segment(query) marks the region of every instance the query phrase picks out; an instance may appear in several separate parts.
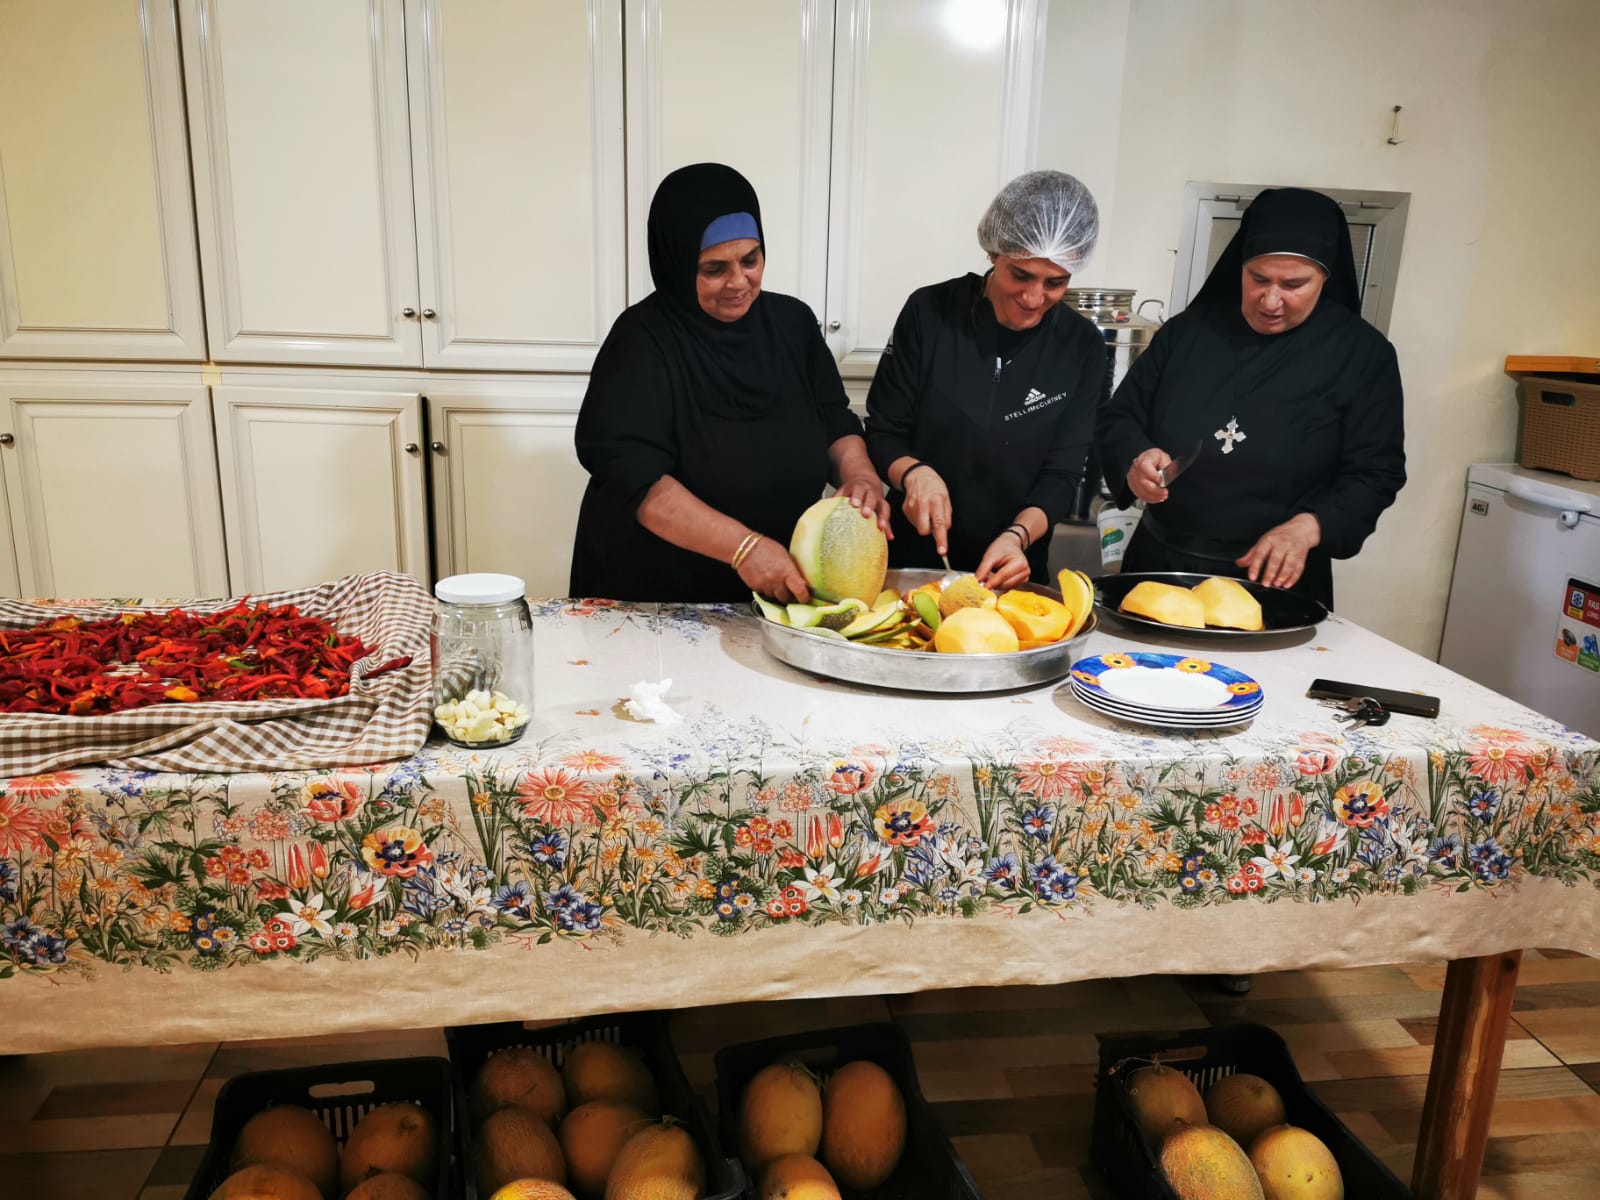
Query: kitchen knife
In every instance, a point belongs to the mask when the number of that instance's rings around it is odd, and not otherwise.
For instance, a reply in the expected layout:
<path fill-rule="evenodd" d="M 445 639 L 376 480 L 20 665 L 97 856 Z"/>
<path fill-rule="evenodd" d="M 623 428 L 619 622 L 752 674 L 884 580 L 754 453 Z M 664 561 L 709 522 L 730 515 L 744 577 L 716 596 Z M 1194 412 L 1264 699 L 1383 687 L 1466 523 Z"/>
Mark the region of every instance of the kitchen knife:
<path fill-rule="evenodd" d="M 1162 487 L 1170 487 L 1171 483 L 1197 459 L 1204 447 L 1204 439 L 1196 441 L 1192 447 L 1185 453 L 1175 457 L 1162 469 L 1158 471 L 1158 479 Z"/>

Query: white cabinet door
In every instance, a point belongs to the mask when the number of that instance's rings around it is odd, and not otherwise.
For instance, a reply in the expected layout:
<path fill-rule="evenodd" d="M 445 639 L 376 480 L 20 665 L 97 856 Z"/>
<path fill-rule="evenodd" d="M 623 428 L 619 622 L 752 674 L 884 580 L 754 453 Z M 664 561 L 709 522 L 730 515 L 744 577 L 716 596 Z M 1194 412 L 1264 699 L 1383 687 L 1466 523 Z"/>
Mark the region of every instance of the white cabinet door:
<path fill-rule="evenodd" d="M 921 0 L 838 0 L 827 304 L 828 335 L 845 375 L 871 374 L 902 305 L 914 289 L 989 265 L 974 238 L 976 223 L 1000 186 L 1030 165 L 1046 6 L 1042 0 L 964 0 L 932 6 Z"/>
<path fill-rule="evenodd" d="M 645 238 L 649 202 L 661 178 L 675 168 L 699 161 L 721 161 L 737 168 L 751 181 L 760 199 L 769 252 L 763 287 L 803 298 L 820 317 L 826 298 L 830 119 L 832 103 L 835 0 L 629 0 L 627 20 L 630 298 L 637 301 L 652 291 Z"/>
<path fill-rule="evenodd" d="M 0 436 L 0 453 L 10 516 L 8 535 L 15 543 L 20 593 L 37 597 L 225 597 L 229 592 L 207 390 L 196 376 L 173 373 L 0 371 Z"/>
<path fill-rule="evenodd" d="M 202 360 L 205 355 L 173 0 L 101 0 L 92 7 L 49 0 L 8 0 L 0 5 L 0 357 Z"/>
<path fill-rule="evenodd" d="M 420 399 L 399 380 L 344 379 L 322 375 L 245 377 L 226 374 L 213 396 L 230 570 L 237 591 L 250 592 L 301 587 L 373 570 L 399 571 L 427 580 L 429 574 Z"/>
<path fill-rule="evenodd" d="M 566 596 L 579 505 L 589 477 L 577 461 L 572 440 L 576 418 L 586 383 L 583 378 L 550 378 L 498 382 L 432 381 L 427 399 L 429 423 L 433 436 L 433 498 L 436 556 L 440 575 L 474 572 L 504 572 L 524 578 L 530 596 Z"/>
<path fill-rule="evenodd" d="M 402 8 L 399 0 L 181 0 L 197 210 L 211 356 L 219 362 L 277 362 L 415 366 L 421 364 Z"/>
<path fill-rule="evenodd" d="M 505 369 L 587 370 L 610 324 L 626 303 L 621 0 L 565 0 L 558 4 L 505 0 L 407 0 L 406 14 L 424 360 L 431 367 Z"/>

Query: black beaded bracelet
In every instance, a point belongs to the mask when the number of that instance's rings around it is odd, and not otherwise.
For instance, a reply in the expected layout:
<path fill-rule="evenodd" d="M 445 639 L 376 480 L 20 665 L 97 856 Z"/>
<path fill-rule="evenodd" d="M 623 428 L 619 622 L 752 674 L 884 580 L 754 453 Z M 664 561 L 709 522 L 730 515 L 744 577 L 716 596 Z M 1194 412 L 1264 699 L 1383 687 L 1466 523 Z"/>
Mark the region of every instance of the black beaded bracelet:
<path fill-rule="evenodd" d="M 931 464 L 920 460 L 902 472 L 901 480 L 897 490 L 904 492 L 906 479 L 916 470 L 921 468 L 928 467 L 931 469 Z"/>

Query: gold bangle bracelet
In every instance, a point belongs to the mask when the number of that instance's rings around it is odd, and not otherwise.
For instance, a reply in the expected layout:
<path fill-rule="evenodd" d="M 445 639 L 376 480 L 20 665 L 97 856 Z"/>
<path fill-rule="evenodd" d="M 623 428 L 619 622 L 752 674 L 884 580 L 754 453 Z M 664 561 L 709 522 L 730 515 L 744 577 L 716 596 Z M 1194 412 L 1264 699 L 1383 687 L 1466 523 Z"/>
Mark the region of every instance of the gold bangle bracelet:
<path fill-rule="evenodd" d="M 759 542 L 763 535 L 756 533 L 751 533 L 743 540 L 733 556 L 730 565 L 735 571 L 739 570 L 743 563 Z"/>

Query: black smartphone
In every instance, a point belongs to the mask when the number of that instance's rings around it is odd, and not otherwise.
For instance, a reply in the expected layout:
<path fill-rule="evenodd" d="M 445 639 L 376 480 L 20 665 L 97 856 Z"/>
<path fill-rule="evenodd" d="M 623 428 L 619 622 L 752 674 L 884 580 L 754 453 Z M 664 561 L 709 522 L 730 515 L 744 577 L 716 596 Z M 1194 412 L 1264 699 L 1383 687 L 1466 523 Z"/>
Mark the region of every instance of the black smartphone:
<path fill-rule="evenodd" d="M 1439 715 L 1440 702 L 1437 697 L 1337 681 L 1318 679 L 1313 681 L 1306 694 L 1311 699 L 1344 699 L 1364 697 L 1372 697 L 1389 712 L 1433 718 Z"/>

